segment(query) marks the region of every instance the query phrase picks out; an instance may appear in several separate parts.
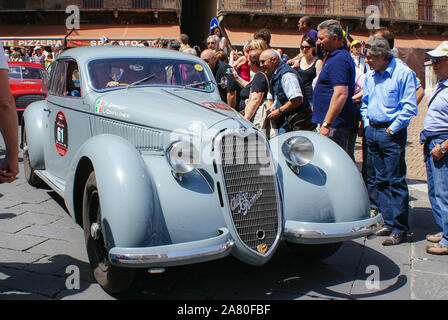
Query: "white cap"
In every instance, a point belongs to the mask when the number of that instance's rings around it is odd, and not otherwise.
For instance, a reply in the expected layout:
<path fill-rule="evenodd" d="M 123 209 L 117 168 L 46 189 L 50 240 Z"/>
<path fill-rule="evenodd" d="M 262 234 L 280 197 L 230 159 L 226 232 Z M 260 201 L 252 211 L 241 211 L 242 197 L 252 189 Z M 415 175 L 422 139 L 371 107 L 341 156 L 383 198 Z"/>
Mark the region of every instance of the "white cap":
<path fill-rule="evenodd" d="M 426 53 L 428 55 L 435 58 L 444 57 L 448 57 L 448 41 L 444 41 L 435 49 Z"/>

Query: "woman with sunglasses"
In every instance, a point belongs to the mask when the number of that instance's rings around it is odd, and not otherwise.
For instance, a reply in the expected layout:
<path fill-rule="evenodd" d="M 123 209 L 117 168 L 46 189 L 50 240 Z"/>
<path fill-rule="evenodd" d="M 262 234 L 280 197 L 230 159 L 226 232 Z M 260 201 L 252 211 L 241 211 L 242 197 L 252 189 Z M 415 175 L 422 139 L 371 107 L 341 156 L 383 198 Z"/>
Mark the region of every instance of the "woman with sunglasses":
<path fill-rule="evenodd" d="M 304 94 L 307 98 L 310 104 L 312 105 L 313 93 L 313 81 L 319 74 L 321 70 L 323 65 L 322 61 L 317 56 L 317 52 L 316 45 L 315 41 L 311 38 L 307 36 L 303 40 L 300 48 L 301 52 L 301 56 L 294 65 L 293 68 L 297 70 L 302 79 L 304 87 Z"/>

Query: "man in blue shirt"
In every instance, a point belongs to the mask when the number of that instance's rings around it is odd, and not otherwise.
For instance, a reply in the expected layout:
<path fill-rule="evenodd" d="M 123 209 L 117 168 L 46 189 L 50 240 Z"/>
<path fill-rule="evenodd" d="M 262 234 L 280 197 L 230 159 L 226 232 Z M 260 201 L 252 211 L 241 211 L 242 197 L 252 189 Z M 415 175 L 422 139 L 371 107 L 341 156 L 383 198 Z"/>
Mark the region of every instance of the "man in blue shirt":
<path fill-rule="evenodd" d="M 424 145 L 424 154 L 427 170 L 428 190 L 428 194 L 436 222 L 442 231 L 436 234 L 427 236 L 426 239 L 433 244 L 426 247 L 426 251 L 431 254 L 435 254 L 444 255 L 448 254 L 448 157 L 447 153 L 448 147 L 448 41 L 445 41 L 434 50 L 427 53 L 430 56 L 434 71 L 439 80 L 432 95 L 428 101 L 428 110 L 426 114 L 424 125 L 424 129 L 421 135 L 421 141 Z"/>
<path fill-rule="evenodd" d="M 408 221 L 409 209 L 409 195 L 406 177 L 405 151 L 407 138 L 407 129 L 412 116 L 417 115 L 416 82 L 415 73 L 403 63 L 398 63 L 392 53 L 387 40 L 380 36 L 374 36 L 367 44 L 366 61 L 372 70 L 368 74 L 365 82 L 361 108 L 360 112 L 364 123 L 368 157 L 372 160 L 377 187 L 377 197 L 380 211 L 384 217 L 385 227 L 377 232 L 377 236 L 390 236 L 381 243 L 386 246 L 398 244 L 406 240 L 409 227 Z"/>
<path fill-rule="evenodd" d="M 343 42 L 343 31 L 338 21 L 332 20 L 328 20 L 321 23 L 318 27 L 318 38 L 317 45 L 321 47 L 327 54 L 323 66 L 313 93 L 313 113 L 312 122 L 319 124 L 319 133 L 331 139 L 347 151 L 349 138 L 353 129 L 355 122 L 355 110 L 354 103 L 352 99 L 355 89 L 355 66 L 351 56 Z"/>

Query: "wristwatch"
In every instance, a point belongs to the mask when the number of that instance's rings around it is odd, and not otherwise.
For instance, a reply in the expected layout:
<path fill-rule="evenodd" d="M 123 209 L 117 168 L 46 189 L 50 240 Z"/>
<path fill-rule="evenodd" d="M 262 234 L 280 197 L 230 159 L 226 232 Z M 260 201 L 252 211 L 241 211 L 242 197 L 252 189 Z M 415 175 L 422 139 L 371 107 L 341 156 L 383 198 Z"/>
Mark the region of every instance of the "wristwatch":
<path fill-rule="evenodd" d="M 445 154 L 447 151 L 448 150 L 443 147 L 443 143 L 441 143 L 440 146 L 440 150 L 441 154 Z"/>
<path fill-rule="evenodd" d="M 326 121 L 323 121 L 322 126 L 326 128 L 330 128 L 331 127 L 331 123 L 327 123 Z"/>
<path fill-rule="evenodd" d="M 281 106 L 279 109 L 278 107 L 279 114 L 282 115 L 283 113 L 281 110 Z"/>

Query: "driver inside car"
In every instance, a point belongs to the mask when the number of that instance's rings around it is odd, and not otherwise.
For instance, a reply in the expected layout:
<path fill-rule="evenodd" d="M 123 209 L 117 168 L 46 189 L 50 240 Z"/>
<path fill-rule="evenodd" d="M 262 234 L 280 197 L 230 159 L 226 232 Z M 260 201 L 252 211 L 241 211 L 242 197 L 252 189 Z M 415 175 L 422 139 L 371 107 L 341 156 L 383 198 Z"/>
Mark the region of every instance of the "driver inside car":
<path fill-rule="evenodd" d="M 123 77 L 124 70 L 120 68 L 111 67 L 110 63 L 106 62 L 98 62 L 92 67 L 91 76 L 93 83 L 94 87 L 98 89 L 103 89 L 108 88 L 115 87 L 120 85 L 119 80 Z"/>

